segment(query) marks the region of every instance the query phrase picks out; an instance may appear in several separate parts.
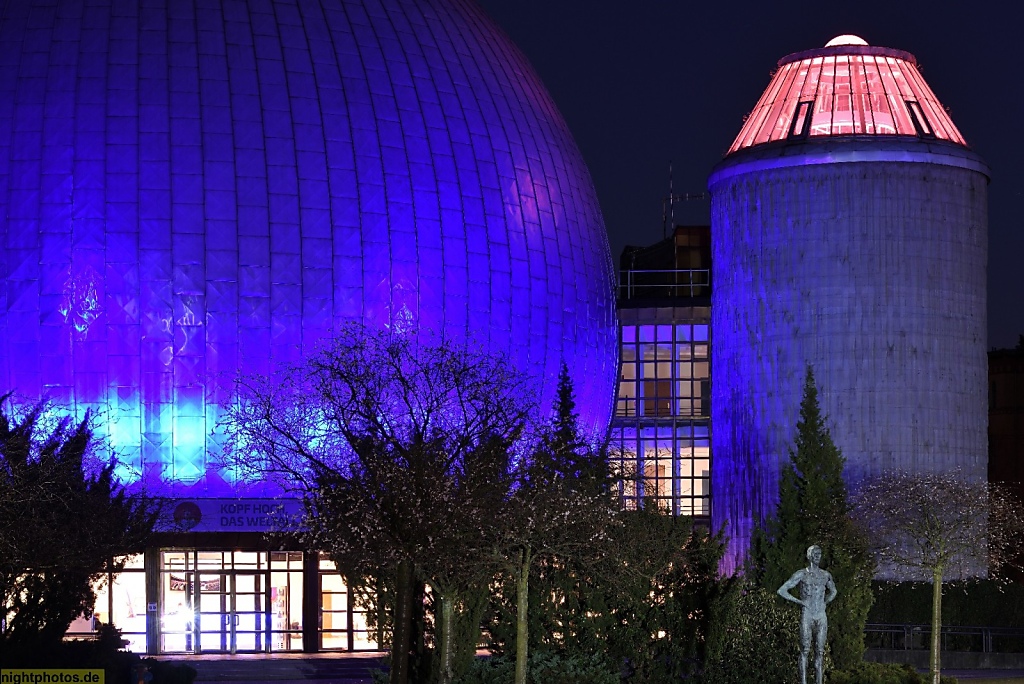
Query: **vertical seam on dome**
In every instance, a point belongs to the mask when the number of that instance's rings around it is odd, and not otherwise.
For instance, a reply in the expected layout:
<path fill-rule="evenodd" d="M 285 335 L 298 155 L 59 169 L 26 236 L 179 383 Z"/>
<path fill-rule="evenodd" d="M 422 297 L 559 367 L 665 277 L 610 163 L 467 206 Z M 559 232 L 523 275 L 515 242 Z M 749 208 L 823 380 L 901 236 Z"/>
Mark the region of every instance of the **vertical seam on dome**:
<path fill-rule="evenodd" d="M 374 33 L 388 79 L 389 94 L 394 103 L 397 125 L 403 144 L 401 150 L 409 180 L 409 194 L 408 201 L 413 213 L 413 224 L 408 231 L 402 230 L 403 226 L 397 226 L 400 235 L 407 232 L 414 242 L 416 254 L 422 256 L 420 250 L 420 236 L 416 224 L 416 209 L 415 196 L 409 164 L 407 137 L 393 78 L 392 60 L 386 50 L 376 23 Z M 399 328 L 402 322 L 398 318 L 403 312 L 396 311 L 397 305 L 395 294 L 397 284 L 401 286 L 402 278 L 398 277 L 395 267 L 405 265 L 396 259 L 393 250 L 390 255 L 390 283 L 389 298 L 391 303 L 389 324 Z M 409 312 L 414 327 L 418 327 L 423 308 L 420 290 L 422 275 L 418 259 L 415 265 L 415 289 L 413 293 L 403 291 L 397 300 L 402 301 L 412 295 L 415 301 L 416 312 Z M 380 24 L 386 24 L 391 33 L 386 37 L 392 39 L 400 51 L 405 54 L 392 13 L 387 6 L 382 5 L 381 9 L 383 16 Z M 393 220 L 390 205 L 393 200 L 399 200 L 394 189 L 388 187 L 386 168 L 384 175 L 385 191 L 385 200 L 389 206 L 388 217 L 389 229 Z M 377 133 L 380 146 L 383 152 L 385 141 L 378 126 Z M 395 241 L 389 240 L 389 249 Z"/>
<path fill-rule="evenodd" d="M 290 137 L 286 140 L 290 143 L 291 161 L 289 168 L 295 178 L 295 208 L 299 219 L 298 207 L 300 188 L 298 173 L 298 165 L 296 123 L 293 114 L 293 93 L 286 57 L 286 51 L 281 28 L 288 25 L 282 22 L 280 14 L 284 7 L 293 7 L 299 13 L 297 4 L 270 3 L 275 17 L 275 35 L 280 53 L 280 64 L 283 81 L 281 85 L 286 98 L 283 112 L 287 115 Z M 267 174 L 268 195 L 267 199 L 268 215 L 268 253 L 269 276 L 268 293 L 269 297 L 268 328 L 268 335 L 271 351 L 271 367 L 282 361 L 275 359 L 274 351 L 275 347 L 274 336 L 275 319 L 279 319 L 274 310 L 275 292 L 275 233 L 276 223 L 273 217 L 273 195 L 278 194 L 275 188 L 271 187 L 271 160 L 268 156 Z M 299 232 L 299 257 L 296 263 L 301 263 L 301 221 L 296 220 L 296 227 Z M 287 281 L 276 284 L 286 286 L 284 289 L 278 288 L 281 296 L 287 298 Z M 298 286 L 301 298 L 301 282 Z M 264 129 L 267 122 L 264 118 Z M 289 316 L 285 315 L 285 322 Z"/>
<path fill-rule="evenodd" d="M 222 1 L 203 9 L 219 12 L 221 29 L 217 32 L 223 52 L 224 81 L 219 85 L 226 90 L 226 108 L 229 121 L 226 132 L 216 135 L 224 135 L 230 140 L 231 157 L 230 162 L 232 173 L 233 227 L 235 238 L 235 250 L 234 271 L 231 275 L 236 283 L 233 306 L 237 316 L 239 310 L 238 265 L 238 254 L 240 215 L 240 196 L 238 179 L 237 144 L 235 133 L 235 110 L 232 96 L 232 68 L 228 43 L 227 16 Z M 211 318 L 209 294 L 214 275 L 211 271 L 210 220 L 204 209 L 203 254 L 203 301 L 204 313 L 203 330 L 204 340 L 203 369 L 206 380 L 203 385 L 204 402 L 203 407 L 204 426 L 206 433 L 204 444 L 212 443 L 211 434 L 220 426 L 208 424 L 207 418 L 210 414 L 211 406 L 219 407 L 219 402 L 209 402 L 210 382 L 215 384 L 219 381 L 211 374 L 205 352 L 211 345 L 209 322 Z M 209 489 L 211 475 L 215 475 L 220 479 L 229 481 L 237 472 L 225 478 L 224 473 L 228 466 L 209 459 L 204 468 L 204 478 Z M 199 90 L 201 112 L 203 108 L 203 83 L 202 54 L 200 54 L 200 85 Z M 218 366 L 217 374 L 222 375 L 224 371 Z M 209 456 L 210 449 L 207 445 L 204 452 Z M 205 180 L 206 172 L 204 163 L 203 175 Z M 218 347 L 225 343 L 220 339 Z M 204 134 L 204 159 L 205 155 L 205 138 Z M 219 225 L 217 230 L 225 230 Z M 235 353 L 236 367 L 238 357 Z"/>
<path fill-rule="evenodd" d="M 537 231 L 541 249 L 531 249 L 530 231 L 522 200 L 524 193 L 514 153 L 515 142 L 523 146 L 524 162 L 530 175 L 528 154 L 523 143 L 530 141 L 536 149 L 537 144 L 525 119 L 525 113 L 521 103 L 506 97 L 500 101 L 506 108 L 506 116 L 500 117 L 501 128 L 508 144 L 508 155 L 511 162 L 511 180 L 514 184 L 516 207 L 520 216 L 520 227 L 525 253 L 527 285 L 524 289 L 527 299 L 525 305 L 528 310 L 527 325 L 532 332 L 542 328 L 545 341 L 543 359 L 531 359 L 532 345 L 527 343 L 524 349 L 526 362 L 524 372 L 536 367 L 542 376 L 546 370 L 548 358 L 547 336 L 547 319 L 539 329 L 534 320 L 536 314 L 532 302 L 533 280 L 543 284 L 546 292 L 549 266 L 539 219 L 537 223 Z M 530 97 L 536 98 L 536 91 L 526 88 L 520 75 L 515 72 L 511 65 L 525 63 L 525 56 L 512 54 L 513 59 L 509 59 L 508 40 L 503 45 L 496 42 L 483 42 L 480 46 L 481 52 L 489 56 L 488 62 L 496 67 L 493 72 L 503 93 L 518 90 L 528 90 Z M 531 251 L 539 251 L 544 267 L 538 273 L 531 256 Z M 517 226 L 510 225 L 507 208 L 502 214 L 507 234 Z M 514 269 L 510 268 L 511 273 L 513 301 L 515 292 Z M 510 266 L 514 264 L 509 240 Z M 493 97 L 492 91 L 488 86 L 487 93 Z M 515 322 L 514 317 L 510 322 L 510 329 Z M 480 11 L 467 9 L 467 16 L 472 11 Z M 504 82 L 500 82 L 500 76 L 504 76 Z M 508 194 L 511 195 L 513 188 L 509 188 Z M 516 309 L 512 303 L 513 314 Z M 533 187 L 528 190 L 533 193 Z"/>
<path fill-rule="evenodd" d="M 338 270 L 338 259 L 340 255 L 338 248 L 338 230 L 352 229 L 353 227 L 336 224 L 336 208 L 335 196 L 342 189 L 334 187 L 331 171 L 331 146 L 325 149 L 329 203 L 328 213 L 331 227 L 330 240 L 332 250 L 330 271 L 332 276 L 331 300 L 332 308 L 331 315 L 332 329 L 341 317 L 341 302 L 337 299 L 338 291 L 337 282 L 342 275 Z M 337 29 L 325 11 L 324 16 L 327 36 L 332 49 L 334 71 L 337 73 L 339 96 L 347 103 L 345 79 L 339 55 L 339 48 L 335 34 Z M 355 196 L 355 203 L 359 204 L 359 195 L 358 172 L 354 145 L 355 135 L 350 114 L 346 109 L 344 120 L 349 138 L 354 185 L 351 191 Z M 363 265 L 360 259 L 359 284 L 358 290 L 364 295 L 359 298 L 360 310 L 358 316 L 361 321 L 364 313 L 365 284 L 363 278 Z M 344 14 L 347 28 L 352 29 L 343 3 L 335 14 Z M 355 228 L 359 235 L 360 253 L 362 255 L 362 227 L 361 222 Z M 325 126 L 324 135 L 326 145 L 329 134 Z M 353 34 L 353 45 L 356 44 Z"/>
<path fill-rule="evenodd" d="M 445 281 L 444 258 L 446 244 L 442 228 L 443 222 L 440 190 L 436 177 L 433 173 L 429 189 L 433 189 L 434 202 L 419 201 L 407 143 L 416 136 L 408 129 L 416 125 L 422 125 L 422 142 L 430 155 L 430 141 L 429 126 L 421 111 L 404 114 L 395 92 L 396 107 L 404 145 L 403 150 L 409 176 L 410 202 L 415 219 L 419 218 L 421 210 L 433 210 L 438 218 L 436 224 L 425 229 L 437 231 L 439 260 L 437 268 L 442 286 L 438 301 L 433 305 L 438 306 L 441 316 L 438 333 L 443 336 L 445 332 L 445 323 L 449 298 L 443 285 Z M 427 25 L 422 12 L 417 13 L 420 22 L 410 21 L 410 14 L 420 9 L 418 4 L 410 7 L 402 17 L 404 24 L 400 27 L 396 24 L 393 12 L 385 10 L 394 34 L 396 47 L 404 59 L 401 64 L 408 72 L 410 90 L 420 105 L 419 79 L 408 66 L 418 61 L 427 67 L 427 59 L 415 27 L 416 23 Z M 416 297 L 418 318 L 422 321 L 422 315 L 426 304 L 421 293 L 421 287 L 417 287 Z M 413 232 L 417 245 L 417 255 L 424 257 L 420 226 L 416 225 Z M 418 284 L 422 285 L 425 276 L 419 263 L 417 269 Z M 394 60 L 385 58 L 385 65 L 391 74 Z M 410 40 L 419 51 L 411 51 L 407 44 Z"/>
<path fill-rule="evenodd" d="M 531 151 L 524 146 L 524 162 L 531 181 L 530 192 L 537 212 L 536 227 L 538 246 L 543 265 L 541 273 L 536 273 L 530 258 L 530 243 L 527 238 L 527 264 L 530 278 L 542 284 L 546 295 L 551 295 L 550 288 L 553 284 L 552 271 L 557 271 L 559 277 L 554 285 L 558 290 L 558 301 L 554 303 L 559 316 L 545 315 L 541 323 L 546 341 L 543 359 L 535 360 L 530 364 L 539 370 L 541 376 L 556 376 L 564 353 L 556 360 L 551 353 L 552 324 L 557 322 L 559 349 L 566 338 L 564 314 L 567 295 L 565 267 L 567 260 L 575 276 L 575 253 L 563 254 L 552 201 L 555 197 L 571 199 L 575 207 L 574 183 L 569 183 L 568 192 L 554 192 L 561 187 L 556 161 L 550 151 L 557 141 L 551 130 L 557 123 L 564 127 L 560 116 L 553 112 L 549 96 L 538 87 L 539 79 L 532 71 L 526 58 L 510 45 L 491 42 L 482 45 L 480 50 L 490 54 L 489 63 L 500 65 L 512 90 L 523 90 L 533 108 L 524 107 L 520 102 L 510 103 L 511 120 L 516 129 L 517 139 L 523 143 L 529 142 L 536 159 L 531 162 Z M 538 184 L 544 194 L 551 223 L 549 235 L 545 228 L 541 203 L 536 191 Z M 511 64 L 521 65 L 525 73 L 514 73 L 515 79 L 508 73 Z M 517 172 L 515 178 L 519 199 L 522 195 L 521 178 Z M 570 226 L 563 226 L 571 246 L 572 240 Z M 524 237 L 528 237 L 530 232 L 524 215 Z M 548 237 L 554 244 L 554 254 L 549 254 Z M 574 301 L 577 293 L 574 286 L 572 293 Z M 536 178 L 535 170 L 539 170 L 540 178 Z M 569 169 L 564 169 L 565 175 L 569 176 Z M 558 153 L 564 152 L 559 145 Z M 531 315 L 536 310 L 531 306 Z M 549 158 L 546 164 L 545 153 Z"/>
<path fill-rule="evenodd" d="M 353 160 L 356 182 L 355 191 L 359 213 L 359 224 L 360 246 L 362 256 L 360 286 L 362 293 L 360 315 L 365 322 L 367 315 L 367 300 L 372 297 L 372 292 L 368 290 L 365 246 L 367 229 L 362 220 L 363 187 L 360 157 L 356 148 L 356 132 L 353 120 L 349 115 L 349 125 L 353 148 Z M 353 25 L 348 3 L 343 2 L 340 7 L 346 18 L 346 25 L 353 37 L 353 44 L 360 69 L 358 73 L 364 75 L 368 101 L 367 106 L 374 111 L 373 95 L 368 78 L 366 64 L 357 33 L 357 28 Z M 390 239 L 388 239 L 388 277 L 390 282 L 391 259 Z M 380 149 L 380 138 L 375 116 L 374 135 Z M 383 160 L 379 159 L 379 166 L 382 178 L 384 175 Z M 388 311 L 390 311 L 391 298 L 389 281 L 388 296 Z M 387 199 L 386 184 L 382 186 L 385 204 Z M 345 75 L 342 71 L 342 90 L 345 92 Z M 372 23 L 367 15 L 367 23 Z M 339 59 L 339 72 L 342 65 Z M 346 95 L 346 104 L 350 101 Z M 376 317 L 381 314 L 375 312 Z"/>
<path fill-rule="evenodd" d="M 453 86 L 453 97 L 458 103 L 469 141 L 468 146 L 473 156 L 473 168 L 480 191 L 480 203 L 483 210 L 482 226 L 477 227 L 484 231 L 488 249 L 488 318 L 493 324 L 495 312 L 493 294 L 495 276 L 491 263 L 491 253 L 497 246 L 491 238 L 480 161 L 473 142 L 473 132 L 470 127 L 470 118 L 467 114 L 467 105 L 459 91 L 455 75 L 449 66 L 447 70 Z M 476 39 L 472 47 L 466 36 L 467 31 L 475 39 L 480 29 L 479 23 L 473 21 L 473 15 L 478 9 L 464 6 L 462 12 L 447 12 L 448 21 L 438 21 L 438 26 L 452 49 L 458 54 L 460 46 L 455 39 L 461 39 L 463 51 L 475 57 L 484 51 Z M 510 294 L 507 306 L 502 312 L 506 317 L 507 339 L 497 339 L 493 325 L 487 326 L 489 348 L 499 348 L 511 356 L 508 342 L 513 339 L 512 330 L 514 322 L 511 292 L 513 288 L 511 267 L 508 274 Z M 465 88 L 470 89 L 478 100 L 481 96 L 488 96 L 494 106 L 493 95 L 485 85 L 479 90 L 473 87 L 473 76 L 477 77 L 484 85 L 487 81 L 486 74 L 481 73 L 476 60 L 460 60 L 458 64 L 466 81 Z M 466 234 L 466 253 L 468 268 L 468 285 L 472 278 L 471 256 L 469 230 Z M 456 33 L 448 29 L 464 22 L 470 26 Z M 506 244 L 510 265 L 511 261 L 511 246 Z M 503 232 L 508 236 L 507 225 L 503 217 Z M 476 113 L 483 119 L 483 113 L 478 106 Z M 474 327 L 470 325 L 467 331 L 467 337 Z M 463 215 L 465 219 L 465 200 L 463 199 Z M 468 302 L 470 315 L 472 311 L 472 303 Z M 489 67 L 493 60 L 484 60 Z M 469 74 L 471 68 L 476 70 L 475 74 Z"/>
<path fill-rule="evenodd" d="M 439 15 L 442 10 L 433 4 L 429 9 L 422 8 L 418 15 L 422 20 L 418 39 L 421 45 L 424 35 L 429 37 L 431 48 L 437 51 L 442 66 L 437 68 L 424 56 L 430 83 L 438 99 L 437 106 L 445 123 L 444 138 L 454 171 L 453 183 L 458 190 L 457 194 L 461 233 L 456 239 L 461 240 L 464 248 L 454 257 L 465 267 L 459 270 L 459 281 L 455 282 L 447 269 L 444 274 L 445 292 L 445 320 L 453 315 L 463 319 L 461 328 L 457 334 L 468 344 L 473 336 L 471 292 L 470 238 L 466 218 L 465 192 L 459 172 L 459 166 L 451 131 L 451 117 L 447 111 L 448 105 L 445 101 L 446 96 L 458 104 L 462 120 L 468 130 L 468 124 L 449 64 L 451 53 L 446 47 L 455 50 L 450 38 L 447 43 L 441 38 L 448 38 L 447 34 L 435 30 L 435 26 L 444 24 Z M 452 239 L 446 239 L 444 199 L 440 182 L 438 190 L 442 237 L 442 261 L 446 264 L 455 251 Z M 436 76 L 438 71 L 444 71 L 452 85 L 452 92 L 448 94 L 441 92 Z M 461 296 L 457 299 L 446 296 L 453 284 Z M 463 301 L 462 309 L 457 313 L 449 309 L 459 300 Z M 488 344 L 492 341 L 487 330 Z"/>
<path fill-rule="evenodd" d="M 6 218 L 6 208 L 10 202 L 10 174 L 6 173 L 0 183 L 0 204 L 3 208 L 3 219 L 0 223 L 0 248 L 6 249 L 9 230 Z M 14 125 L 11 125 L 6 131 L 6 140 L 0 140 L 0 152 L 6 152 L 5 164 L 9 171 L 12 160 L 13 134 Z M 0 337 L 0 358 L 7 359 L 12 359 L 10 336 L 5 334 Z M 0 379 L 5 387 L 13 387 L 12 376 L 10 372 L 10 363 L 6 362 L 0 368 Z M 10 2 L 4 2 L 0 16 L 0 21 L 4 27 L 10 25 Z M 6 43 L 0 50 L 7 48 L 16 61 L 19 69 L 22 53 L 22 49 L 11 49 L 11 43 Z M 9 306 L 5 292 L 2 302 L 2 322 L 6 327 Z M 5 253 L 3 261 L 4 268 L 3 279 L 3 284 L 5 288 L 9 270 Z M 12 100 L 10 111 L 12 123 L 15 118 L 15 105 Z"/>
<path fill-rule="evenodd" d="M 442 72 L 452 84 L 452 93 L 444 93 L 438 86 L 436 70 L 427 62 L 427 70 L 430 75 L 430 82 L 438 98 L 437 107 L 445 123 L 444 138 L 447 153 L 451 155 L 452 165 L 455 170 L 454 184 L 459 190 L 459 215 L 462 226 L 460 240 L 464 248 L 454 257 L 466 266 L 460 270 L 460 281 L 457 285 L 464 290 L 464 309 L 455 314 L 464 319 L 463 327 L 459 334 L 468 344 L 473 334 L 472 316 L 473 312 L 471 289 L 472 285 L 469 230 L 466 221 L 465 189 L 460 176 L 459 162 L 452 134 L 452 117 L 445 111 L 450 102 L 457 102 L 462 119 L 468 134 L 469 126 L 452 70 L 451 54 L 446 53 L 445 46 L 455 51 L 455 45 L 445 29 L 445 22 L 440 18 L 441 7 L 431 6 L 432 12 L 422 11 L 423 23 L 421 31 L 430 37 L 431 46 L 440 55 Z M 441 205 L 441 238 L 442 261 L 456 251 L 452 241 L 443 239 L 444 212 L 442 194 L 438 185 L 438 200 Z M 456 302 L 445 299 L 445 319 L 450 315 L 449 307 Z M 488 343 L 493 342 L 487 330 Z"/>
<path fill-rule="evenodd" d="M 307 297 L 313 293 L 306 293 L 306 267 L 304 256 L 307 239 L 303 226 L 303 198 L 299 156 L 296 148 L 296 174 L 298 186 L 299 238 L 299 257 L 300 271 L 298 276 L 300 296 L 299 318 L 303 323 L 300 327 L 300 349 L 312 348 L 316 341 L 306 339 L 305 312 Z M 335 44 L 321 3 L 297 3 L 296 7 L 303 30 L 310 59 L 310 76 L 316 90 L 316 100 L 318 104 L 322 102 L 320 81 L 317 76 L 317 67 L 311 45 L 307 13 L 312 13 L 319 9 L 319 20 L 329 41 L 337 64 Z M 324 152 L 322 169 L 324 174 L 324 183 L 327 189 L 327 213 L 331 217 L 331 185 L 328 156 L 329 148 L 326 123 L 324 119 L 322 107 L 317 106 L 317 115 L 320 125 L 320 141 L 323 146 Z M 333 284 L 334 262 L 334 234 L 333 221 L 330 221 L 330 236 L 331 254 L 330 269 Z M 332 284 L 331 293 L 331 322 L 334 318 L 334 288 Z M 339 71 L 338 78 L 340 83 L 341 76 Z M 312 6 L 317 9 L 307 9 Z"/>
<path fill-rule="evenodd" d="M 501 41 L 485 41 L 479 46 L 482 53 L 490 55 L 489 64 L 493 65 L 495 79 L 504 78 L 503 88 L 514 90 L 521 88 L 527 91 L 529 101 L 541 105 L 543 116 L 537 115 L 537 130 L 524 131 L 520 124 L 529 122 L 528 112 L 520 106 L 516 111 L 509 102 L 508 117 L 502 119 L 502 128 L 508 136 L 506 124 L 511 123 L 520 139 L 533 138 L 533 132 L 539 132 L 551 165 L 544 183 L 550 197 L 565 203 L 561 208 L 568 224 L 561 227 L 568 233 L 570 254 L 561 256 L 561 245 L 557 250 L 561 276 L 559 309 L 562 315 L 561 342 L 566 341 L 568 332 L 564 318 L 565 302 L 570 301 L 574 304 L 573 333 L 580 333 L 580 320 L 604 321 L 610 324 L 611 346 L 617 349 L 617 338 L 614 289 L 615 267 L 604 231 L 604 225 L 592 180 L 567 124 L 544 89 L 529 61 L 511 40 Z M 581 397 L 581 404 L 604 403 L 597 412 L 608 416 L 614 405 L 616 388 L 615 383 L 601 400 Z M 467 15 L 475 18 L 477 25 L 487 26 L 479 9 L 470 3 L 464 3 Z M 591 301 L 591 282 L 607 282 L 610 286 L 603 292 L 598 292 L 597 302 Z M 561 267 L 567 262 L 566 256 L 573 269 L 571 292 L 566 289 L 566 275 Z M 592 233 L 599 235 L 597 248 L 585 237 Z M 548 255 L 546 249 L 541 249 L 545 257 L 545 283 L 547 283 Z M 528 254 L 527 263 L 528 279 L 533 271 Z M 599 276 L 592 277 L 591 270 L 598 270 Z"/>
<path fill-rule="evenodd" d="M 40 187 L 40 199 L 39 204 L 40 218 L 44 215 L 46 203 L 44 197 L 45 190 L 43 183 L 49 169 L 47 163 L 48 151 L 61 145 L 51 146 L 48 141 L 48 123 L 66 128 L 68 122 L 62 121 L 51 115 L 52 97 L 67 96 L 71 103 L 70 117 L 73 123 L 68 134 L 73 148 L 75 131 L 74 126 L 75 90 L 73 86 L 70 94 L 57 89 L 54 76 L 53 44 L 47 54 L 45 86 L 42 98 L 40 129 L 41 134 L 40 165 L 38 180 Z M 63 389 L 74 386 L 74 370 L 71 369 L 69 374 L 59 372 L 48 378 L 46 372 L 41 367 L 39 380 L 40 390 L 49 396 L 55 385 Z M 39 279 L 36 285 L 39 296 L 43 298 L 47 283 L 54 291 L 57 284 L 49 278 L 44 265 L 44 252 L 46 245 L 40 240 L 36 249 L 36 258 L 39 263 Z M 71 274 L 71 218 L 73 214 L 70 209 L 66 229 L 61 235 L 64 245 L 68 250 L 67 255 L 62 257 L 60 262 Z M 75 415 L 81 415 L 80 411 L 85 407 L 80 405 L 75 394 L 71 392 L 71 407 Z M 56 8 L 54 8 L 53 22 L 50 27 L 52 41 L 58 21 Z M 8 221 L 4 220 L 3 234 L 5 239 L 2 243 L 6 249 L 7 243 L 6 238 L 10 233 Z M 40 334 L 48 327 L 45 320 L 40 320 Z M 69 176 L 73 178 L 74 165 L 72 160 Z M 44 230 L 42 219 L 37 228 Z M 71 190 L 69 187 L 68 197 L 70 201 Z M 11 274 L 9 268 L 5 275 Z M 13 141 L 9 149 L 13 149 Z M 81 26 L 79 21 L 75 26 Z M 51 349 L 50 353 L 58 351 Z M 7 219 L 6 215 L 2 218 Z"/>
<path fill-rule="evenodd" d="M 235 76 L 233 72 L 245 70 L 242 63 L 232 63 L 227 31 L 228 21 L 226 12 L 222 12 L 224 28 L 228 86 L 229 90 L 228 106 L 231 113 L 235 172 L 234 176 L 235 206 L 235 263 L 233 304 L 235 313 L 234 364 L 232 371 L 236 373 L 240 371 L 241 345 L 238 330 L 241 321 L 242 303 L 242 258 L 241 247 L 243 236 L 242 220 L 244 200 L 241 177 L 238 171 L 238 142 L 236 135 L 240 121 L 235 117 L 236 108 L 233 96 L 242 75 Z M 247 51 L 255 90 L 254 97 L 262 104 L 262 93 L 259 85 L 258 66 L 256 54 L 256 41 L 252 31 L 251 11 L 246 7 L 243 11 L 246 19 L 244 26 L 248 31 L 250 42 Z M 262 106 L 258 110 L 258 122 L 241 120 L 246 128 L 257 126 L 262 134 L 264 123 Z M 266 171 L 266 151 L 264 145 L 263 184 L 269 201 L 268 181 Z M 247 46 L 239 42 L 239 54 Z M 233 476 L 239 476 L 236 468 Z M 245 177 L 249 181 L 253 181 L 252 177 Z"/>

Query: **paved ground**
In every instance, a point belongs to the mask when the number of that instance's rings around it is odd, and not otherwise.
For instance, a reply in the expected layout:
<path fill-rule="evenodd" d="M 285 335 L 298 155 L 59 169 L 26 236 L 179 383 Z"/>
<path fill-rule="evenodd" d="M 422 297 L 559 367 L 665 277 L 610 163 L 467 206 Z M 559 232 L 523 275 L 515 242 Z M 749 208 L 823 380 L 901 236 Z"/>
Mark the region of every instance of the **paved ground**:
<path fill-rule="evenodd" d="M 987 670 L 943 670 L 941 674 L 955 677 L 961 680 L 990 679 L 1019 679 L 1024 683 L 1024 670 L 998 670 L 991 669 Z"/>
<path fill-rule="evenodd" d="M 304 684 L 314 680 L 319 684 L 367 684 L 371 682 L 369 670 L 381 667 L 380 654 L 347 653 L 310 655 L 306 654 L 172 656 L 160 656 L 160 660 L 189 664 L 197 670 L 196 682 L 229 682 L 236 684 L 271 682 L 275 684 Z"/>
<path fill-rule="evenodd" d="M 197 682 L 229 682 L 233 684 L 260 684 L 266 682 L 277 684 L 309 684 L 312 680 L 319 684 L 369 684 L 371 680 L 369 670 L 380 667 L 380 653 L 330 653 L 313 655 L 305 654 L 170 656 L 160 656 L 161 660 L 186 663 L 197 669 Z M 942 673 L 963 680 L 979 680 L 990 679 L 1009 680 L 1018 679 L 1024 684 L 1024 670 L 949 670 Z"/>

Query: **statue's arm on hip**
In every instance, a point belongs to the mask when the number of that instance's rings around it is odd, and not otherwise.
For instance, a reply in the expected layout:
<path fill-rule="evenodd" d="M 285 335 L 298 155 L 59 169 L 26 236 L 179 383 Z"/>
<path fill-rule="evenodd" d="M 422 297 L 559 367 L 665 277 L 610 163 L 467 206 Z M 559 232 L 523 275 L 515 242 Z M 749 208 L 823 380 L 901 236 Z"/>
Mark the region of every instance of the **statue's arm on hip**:
<path fill-rule="evenodd" d="M 798 586 L 803 580 L 806 573 L 806 569 L 801 569 L 794 573 L 777 591 L 778 595 L 787 600 L 798 604 L 802 606 L 806 605 L 804 600 L 791 594 L 790 591 Z M 830 583 L 833 592 L 836 590 L 830 579 Z"/>

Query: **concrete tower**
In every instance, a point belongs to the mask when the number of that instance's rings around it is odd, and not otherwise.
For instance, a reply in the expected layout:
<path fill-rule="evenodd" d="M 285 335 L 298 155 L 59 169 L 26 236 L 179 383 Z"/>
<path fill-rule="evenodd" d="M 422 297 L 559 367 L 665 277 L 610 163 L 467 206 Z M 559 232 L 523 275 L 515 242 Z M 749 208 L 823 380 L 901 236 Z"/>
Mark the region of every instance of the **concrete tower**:
<path fill-rule="evenodd" d="M 713 278 L 712 328 L 713 524 L 727 523 L 731 544 L 726 564 L 732 570 L 745 554 L 753 525 L 775 509 L 779 472 L 793 442 L 806 366 L 813 367 L 834 440 L 846 457 L 848 482 L 896 469 L 933 473 L 958 468 L 970 478 L 986 477 L 986 293 L 988 168 L 966 143 L 906 52 L 871 46 L 855 36 L 841 36 L 820 49 L 787 55 L 726 156 L 711 174 Z"/>

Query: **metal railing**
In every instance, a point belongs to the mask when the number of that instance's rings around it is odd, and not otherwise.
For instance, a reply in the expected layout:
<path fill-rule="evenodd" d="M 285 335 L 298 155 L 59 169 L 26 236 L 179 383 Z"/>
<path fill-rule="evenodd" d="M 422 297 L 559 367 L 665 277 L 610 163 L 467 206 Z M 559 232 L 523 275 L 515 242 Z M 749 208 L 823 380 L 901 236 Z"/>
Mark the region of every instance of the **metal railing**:
<path fill-rule="evenodd" d="M 643 298 L 664 298 L 710 296 L 710 269 L 672 269 L 670 270 L 625 270 L 620 272 L 620 298 L 626 299 Z"/>
<path fill-rule="evenodd" d="M 616 400 L 615 417 L 648 417 L 667 418 L 671 417 L 688 418 L 698 418 L 710 416 L 710 395 L 705 394 L 695 397 L 649 398 L 624 397 Z"/>
<path fill-rule="evenodd" d="M 960 651 L 990 653 L 1024 653 L 1024 628 L 1013 628 L 970 626 L 942 626 L 941 647 L 943 651 Z M 888 650 L 928 650 L 930 646 L 931 626 L 927 624 L 867 624 L 865 628 L 865 641 L 868 648 Z"/>

